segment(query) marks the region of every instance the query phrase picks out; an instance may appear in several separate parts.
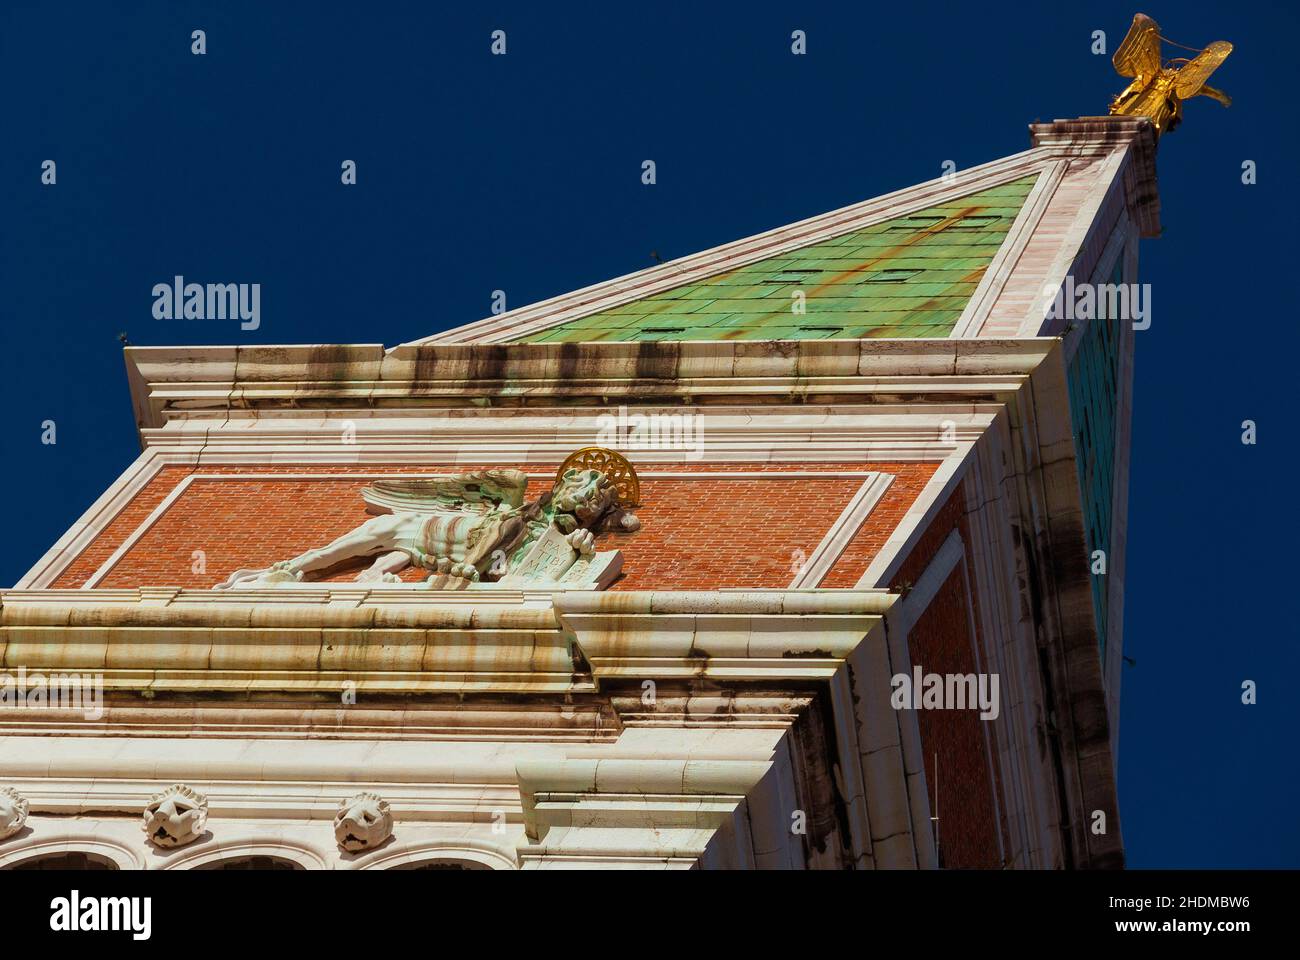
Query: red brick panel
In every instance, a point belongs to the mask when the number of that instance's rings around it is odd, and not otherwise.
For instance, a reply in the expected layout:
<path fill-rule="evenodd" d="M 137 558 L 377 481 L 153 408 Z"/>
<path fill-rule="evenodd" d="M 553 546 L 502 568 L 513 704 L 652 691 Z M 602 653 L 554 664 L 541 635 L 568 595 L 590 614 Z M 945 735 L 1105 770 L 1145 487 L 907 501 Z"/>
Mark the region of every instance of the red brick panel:
<path fill-rule="evenodd" d="M 101 532 L 50 585 L 56 588 L 74 588 L 82 586 L 93 574 L 149 515 L 183 478 L 194 470 L 191 466 L 164 468 L 147 483 L 109 523 Z"/>
<path fill-rule="evenodd" d="M 600 546 L 616 546 L 624 552 L 624 576 L 613 589 L 702 589 L 726 587 L 785 588 L 863 483 L 862 478 L 793 478 L 777 480 L 647 480 L 642 482 L 641 530 L 633 535 L 605 537 Z"/>
<path fill-rule="evenodd" d="M 996 763 L 989 763 L 989 746 L 996 741 L 975 710 L 920 711 L 918 716 L 928 779 L 932 793 L 937 768 L 940 797 L 940 839 L 945 867 L 1001 867 L 997 832 L 1006 834 L 1007 826 L 995 813 L 994 797 L 1002 792 Z M 978 673 L 975 650 L 984 650 L 980 629 L 978 597 L 967 592 L 963 567 L 959 564 L 913 627 L 908 637 L 912 661 L 927 673 Z M 959 484 L 923 532 L 893 579 L 891 589 L 903 591 L 915 584 L 953 529 L 960 531 L 968 570 L 971 564 L 971 535 L 966 515 L 964 490 Z"/>
<path fill-rule="evenodd" d="M 316 467 L 258 465 L 254 467 L 226 466 L 206 466 L 198 468 L 186 465 L 163 467 L 132 499 L 98 536 L 50 585 L 55 588 L 80 588 L 126 540 L 185 477 L 198 472 L 206 474 L 255 473 L 374 473 L 376 468 L 341 466 L 324 469 Z M 405 473 L 430 471 L 428 466 L 385 466 L 382 472 Z M 128 585 L 180 585 L 180 581 L 171 580 L 163 581 L 150 580 Z M 170 554 L 163 560 L 169 569 L 180 564 L 178 557 Z M 201 547 L 197 544 L 184 553 L 184 568 L 187 572 L 191 566 L 190 551 Z M 127 584 L 113 581 L 111 576 L 101 586 L 122 586 Z"/>
<path fill-rule="evenodd" d="M 147 530 L 98 585 L 108 588 L 159 585 L 206 588 L 220 582 L 238 568 L 263 567 L 336 539 L 368 519 L 360 494 L 368 479 L 317 479 L 293 480 L 237 480 L 195 479 L 160 519 Z M 205 552 L 205 572 L 194 572 L 192 556 L 197 549 Z M 341 577 L 350 581 L 356 569 Z"/>
<path fill-rule="evenodd" d="M 874 464 L 870 468 L 892 474 L 894 478 L 885 494 L 874 507 L 841 556 L 819 585 L 823 588 L 853 588 L 861 576 L 878 554 L 939 466 L 936 461 L 921 463 Z"/>
<path fill-rule="evenodd" d="M 194 480 L 97 585 L 108 588 L 152 585 L 208 588 L 239 567 L 264 566 L 345 534 L 367 518 L 359 491 L 376 474 L 423 473 L 474 469 L 475 464 L 392 466 L 287 465 L 164 467 L 81 556 L 54 582 L 57 587 L 80 587 L 185 477 L 191 474 L 357 474 L 359 478 Z M 624 550 L 625 574 L 615 589 L 702 589 L 722 587 L 784 588 L 803 557 L 810 555 L 862 483 L 861 478 L 795 477 L 770 480 L 709 478 L 690 480 L 642 478 L 641 532 L 628 535 L 606 534 L 598 547 Z M 899 495 L 933 471 L 933 465 L 885 464 L 694 463 L 661 465 L 638 463 L 640 471 L 788 473 L 794 471 L 880 470 L 901 476 L 849 549 L 861 551 L 867 535 L 882 543 L 897 523 Z M 528 496 L 536 496 L 550 484 L 542 479 L 531 482 Z M 204 552 L 205 572 L 193 571 L 195 550 Z M 356 570 L 334 572 L 330 580 L 350 582 Z M 422 571 L 407 569 L 405 579 L 421 579 Z"/>

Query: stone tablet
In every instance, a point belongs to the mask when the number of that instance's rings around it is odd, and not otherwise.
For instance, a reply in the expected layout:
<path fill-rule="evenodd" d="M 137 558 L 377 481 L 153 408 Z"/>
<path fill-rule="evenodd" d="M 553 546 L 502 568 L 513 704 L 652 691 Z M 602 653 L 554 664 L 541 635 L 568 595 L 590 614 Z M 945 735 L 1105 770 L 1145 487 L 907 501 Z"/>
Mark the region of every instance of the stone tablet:
<path fill-rule="evenodd" d="M 561 576 L 558 585 L 572 589 L 581 588 L 603 590 L 620 574 L 622 563 L 621 551 L 599 552 L 590 557 L 580 558 Z"/>
<path fill-rule="evenodd" d="M 558 528 L 551 526 L 532 546 L 529 551 L 513 570 L 498 582 L 503 586 L 519 586 L 558 581 L 578 559 L 579 555 Z"/>

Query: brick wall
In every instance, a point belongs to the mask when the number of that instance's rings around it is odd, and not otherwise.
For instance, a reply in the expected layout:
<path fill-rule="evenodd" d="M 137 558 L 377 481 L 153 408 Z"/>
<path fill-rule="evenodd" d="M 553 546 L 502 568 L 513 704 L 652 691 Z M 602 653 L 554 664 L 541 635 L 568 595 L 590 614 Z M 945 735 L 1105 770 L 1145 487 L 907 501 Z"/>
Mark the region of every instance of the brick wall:
<path fill-rule="evenodd" d="M 359 492 L 375 474 L 429 473 L 473 469 L 472 464 L 392 466 L 179 466 L 163 468 L 53 584 L 57 587 L 81 587 L 180 482 L 192 474 L 198 474 L 97 585 L 107 588 L 158 585 L 206 588 L 240 567 L 262 567 L 345 534 L 367 518 Z M 702 479 L 642 479 L 639 533 L 603 535 L 597 547 L 623 550 L 625 574 L 614 589 L 703 589 L 721 587 L 782 588 L 792 580 L 799 557 L 812 552 L 863 482 L 860 478 Z M 845 560 L 864 569 L 934 468 L 934 464 L 636 464 L 641 471 L 707 472 L 881 470 L 900 476 L 846 551 Z M 205 478 L 247 474 L 355 474 L 358 478 L 210 479 Z M 361 566 L 332 574 L 331 580 L 349 582 Z M 530 498 L 550 487 L 548 479 L 530 483 Z M 205 570 L 195 571 L 193 552 L 203 550 Z M 403 579 L 417 580 L 428 574 L 408 567 Z M 530 473 L 550 469 L 531 465 Z"/>
<path fill-rule="evenodd" d="M 1002 789 L 995 765 L 990 765 L 991 721 L 980 720 L 978 710 L 918 710 L 918 719 L 932 807 L 938 782 L 939 832 L 942 861 L 947 868 L 997 868 L 1002 866 L 997 834 L 1007 830 L 993 797 Z M 978 600 L 968 592 L 963 567 L 959 562 L 913 627 L 908 637 L 912 663 L 928 673 L 978 673 L 975 650 L 982 641 L 978 625 Z M 960 531 L 970 563 L 970 533 L 965 515 L 963 490 L 958 486 L 923 533 L 890 586 L 901 591 L 916 582 L 953 529 Z"/>
<path fill-rule="evenodd" d="M 894 478 L 885 494 L 874 507 L 841 556 L 819 585 L 824 588 L 852 588 L 878 554 L 937 469 L 938 462 L 875 465 L 871 468 L 892 474 Z"/>

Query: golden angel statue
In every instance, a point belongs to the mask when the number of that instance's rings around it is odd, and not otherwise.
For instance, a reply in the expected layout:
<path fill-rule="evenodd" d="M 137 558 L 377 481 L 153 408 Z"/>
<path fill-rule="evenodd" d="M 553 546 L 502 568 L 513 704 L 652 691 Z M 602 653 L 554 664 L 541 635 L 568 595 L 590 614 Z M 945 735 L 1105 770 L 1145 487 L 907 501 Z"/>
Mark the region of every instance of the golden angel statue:
<path fill-rule="evenodd" d="M 1216 41 L 1197 53 L 1194 59 L 1178 58 L 1162 61 L 1159 24 L 1140 12 L 1135 17 L 1128 33 L 1113 57 L 1113 65 L 1121 76 L 1133 78 L 1128 87 L 1113 99 L 1109 112 L 1113 115 L 1148 116 L 1159 134 L 1173 130 L 1182 119 L 1182 101 L 1200 95 L 1215 99 L 1226 107 L 1232 102 L 1225 93 L 1208 85 L 1206 81 L 1233 50 L 1232 43 Z"/>

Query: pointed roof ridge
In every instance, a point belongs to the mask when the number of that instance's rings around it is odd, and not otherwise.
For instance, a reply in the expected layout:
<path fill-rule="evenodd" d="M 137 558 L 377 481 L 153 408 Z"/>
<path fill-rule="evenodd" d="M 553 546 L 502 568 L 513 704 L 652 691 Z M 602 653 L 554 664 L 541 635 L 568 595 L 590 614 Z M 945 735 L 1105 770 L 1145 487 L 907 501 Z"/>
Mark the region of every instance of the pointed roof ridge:
<path fill-rule="evenodd" d="M 950 336 L 1006 240 L 1041 175 L 1035 171 L 1003 185 L 978 190 L 830 238 L 809 243 L 612 307 L 512 338 L 509 342 L 678 341 L 841 339 Z"/>
<path fill-rule="evenodd" d="M 1053 159 L 1052 150 L 1033 148 L 1019 153 L 872 198 L 614 278 L 400 345 L 405 346 L 446 343 L 495 343 L 517 339 L 610 308 L 794 250 L 1012 182 L 1045 169 Z"/>
<path fill-rule="evenodd" d="M 1037 301 L 1076 267 L 1082 267 L 1120 216 L 1144 237 L 1159 235 L 1159 202 L 1155 171 L 1155 143 L 1148 119 L 1110 115 L 1030 124 L 1031 149 L 691 254 L 393 347 L 388 352 L 402 348 L 447 344 L 498 344 L 539 339 L 548 330 L 794 251 L 1010 183 L 1037 173 L 1038 177 L 947 337 L 1039 336 L 1047 329 Z"/>

